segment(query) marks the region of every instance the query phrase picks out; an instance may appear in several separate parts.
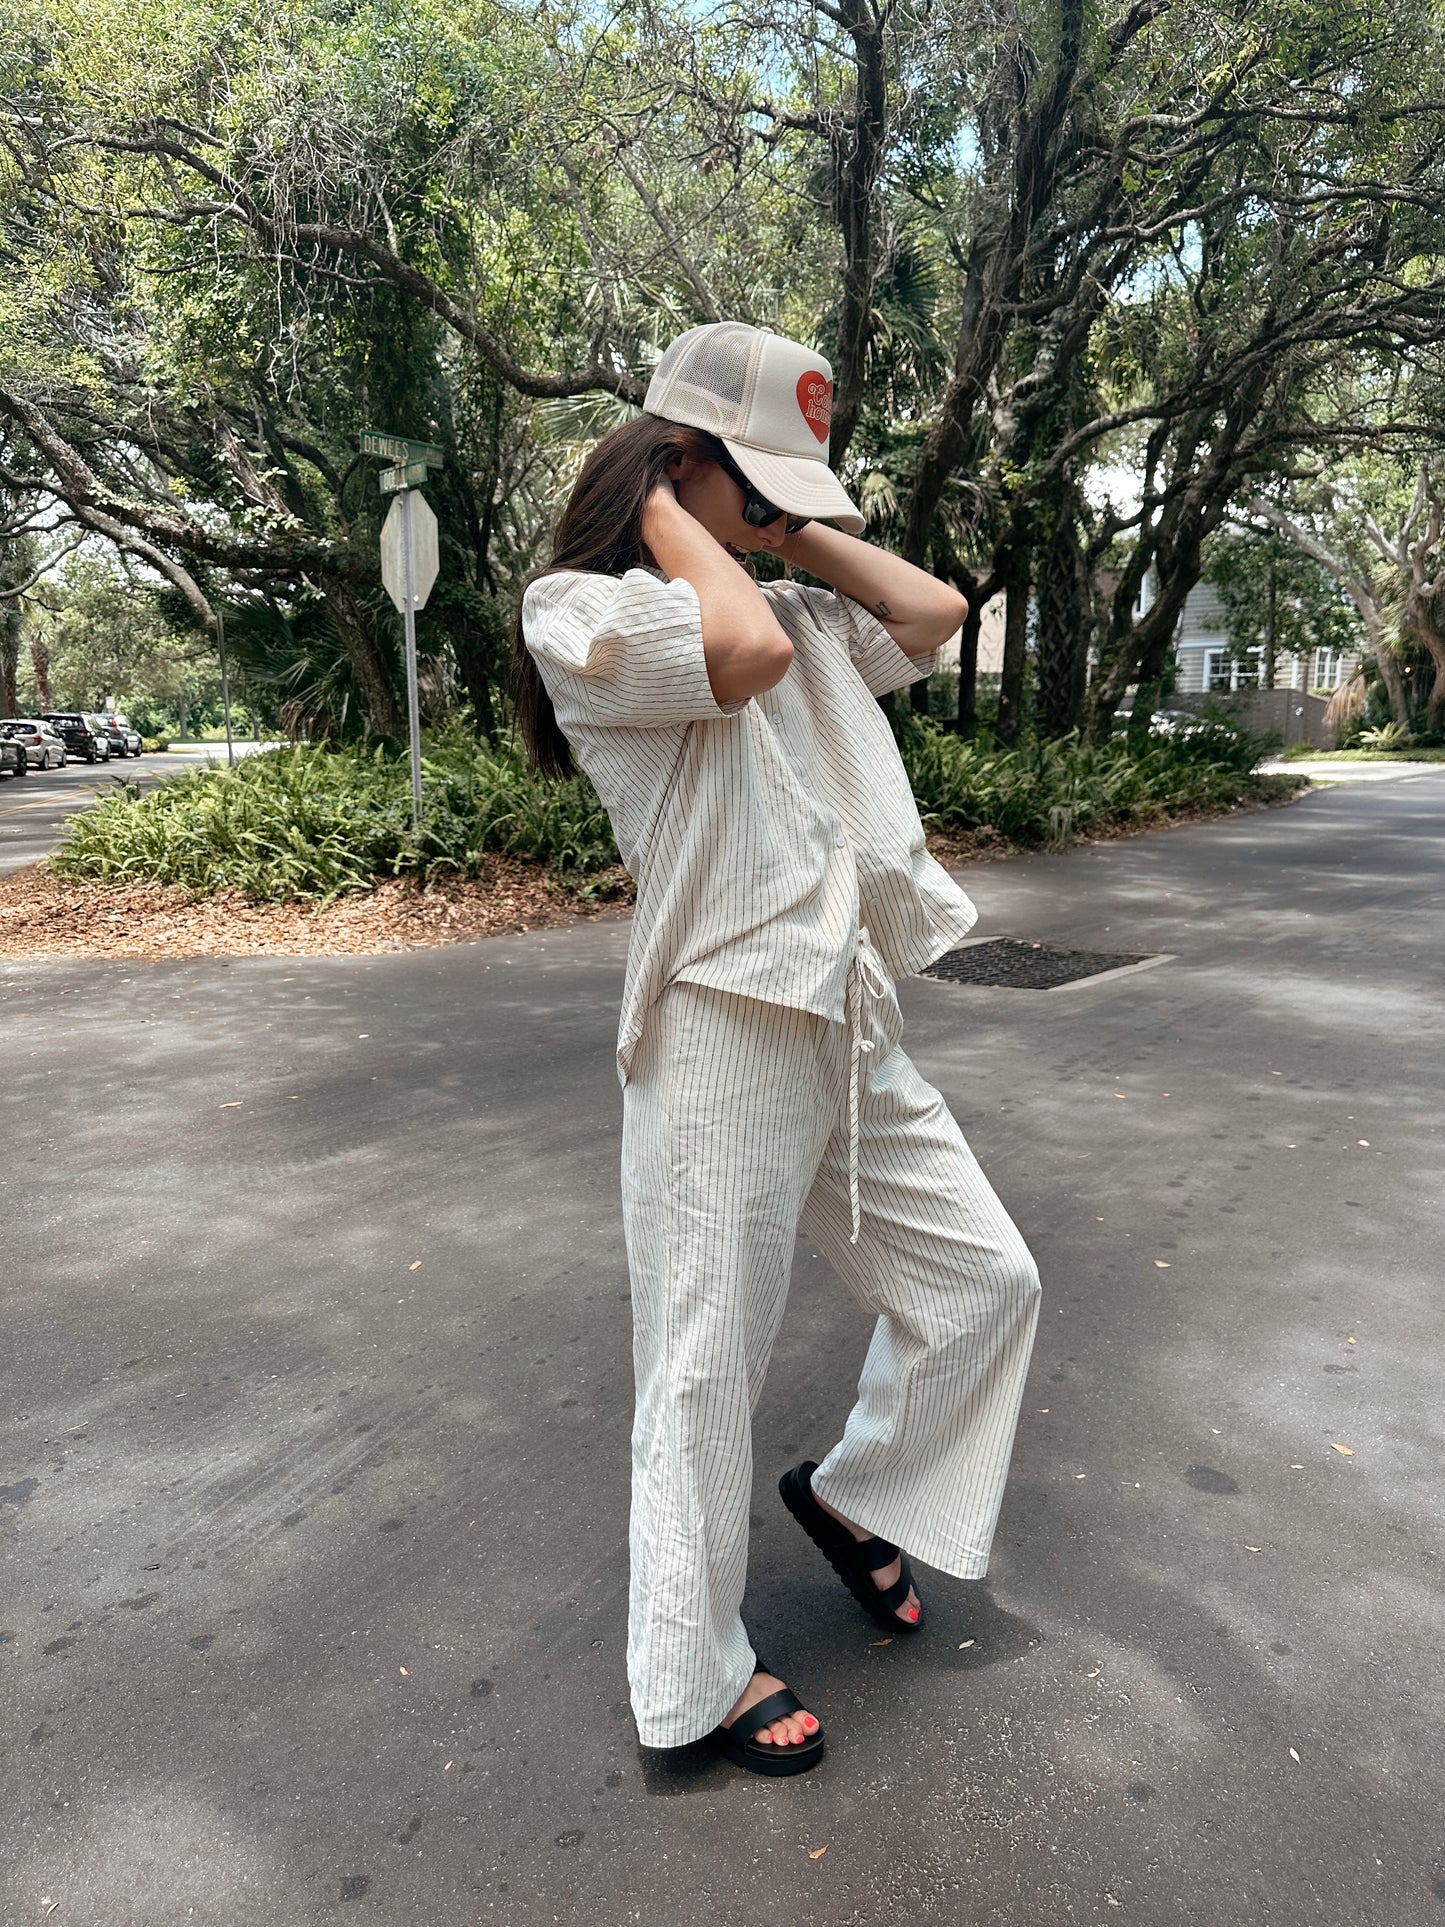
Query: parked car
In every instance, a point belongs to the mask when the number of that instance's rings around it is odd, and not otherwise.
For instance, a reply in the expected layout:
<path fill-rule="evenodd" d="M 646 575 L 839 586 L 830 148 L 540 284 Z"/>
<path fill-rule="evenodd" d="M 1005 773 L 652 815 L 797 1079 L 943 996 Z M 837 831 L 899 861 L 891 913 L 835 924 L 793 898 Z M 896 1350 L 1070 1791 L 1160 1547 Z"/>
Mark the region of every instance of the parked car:
<path fill-rule="evenodd" d="M 28 771 L 28 760 L 23 745 L 17 740 L 0 731 L 0 774 L 25 775 Z"/>
<path fill-rule="evenodd" d="M 123 760 L 130 752 L 129 734 L 118 722 L 112 712 L 88 713 L 85 719 L 95 733 L 104 737 L 109 744 L 110 754 Z M 140 755 L 139 738 L 135 754 Z"/>
<path fill-rule="evenodd" d="M 118 712 L 113 712 L 109 720 L 122 731 L 126 739 L 129 753 L 137 758 L 143 754 L 144 746 L 141 732 L 130 725 L 126 717 Z"/>
<path fill-rule="evenodd" d="M 64 742 L 49 725 L 37 719 L 11 719 L 0 723 L 0 731 L 24 745 L 29 766 L 47 770 L 53 767 L 64 767 L 67 761 L 67 754 Z"/>
<path fill-rule="evenodd" d="M 90 763 L 108 761 L 111 753 L 111 740 L 107 731 L 93 729 L 91 720 L 86 714 L 78 712 L 44 712 L 42 720 L 51 726 L 62 739 L 69 753 Z"/>

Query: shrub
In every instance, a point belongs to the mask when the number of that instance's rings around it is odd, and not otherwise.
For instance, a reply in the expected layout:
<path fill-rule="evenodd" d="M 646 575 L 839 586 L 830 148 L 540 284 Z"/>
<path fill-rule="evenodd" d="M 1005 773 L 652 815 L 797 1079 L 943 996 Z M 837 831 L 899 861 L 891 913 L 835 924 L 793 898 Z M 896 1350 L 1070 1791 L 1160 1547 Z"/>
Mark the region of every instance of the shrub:
<path fill-rule="evenodd" d="M 423 765 L 423 811 L 419 832 L 411 831 L 409 763 L 392 749 L 294 747 L 249 755 L 235 765 L 179 772 L 144 794 L 124 783 L 70 822 L 53 866 L 63 874 L 119 884 L 146 881 L 180 884 L 197 894 L 234 887 L 257 901 L 297 898 L 325 901 L 388 876 L 474 875 L 489 851 L 545 861 L 579 897 L 611 893 L 619 860 L 607 816 L 585 776 L 548 786 L 532 774 L 514 748 L 489 749 L 458 732 L 431 738 Z M 1252 777 L 1258 744 L 1239 730 L 1213 723 L 1176 735 L 1155 737 L 1136 755 L 1122 739 L 1097 748 L 1070 738 L 1000 749 L 985 739 L 968 743 L 909 711 L 895 726 L 925 826 L 953 832 L 991 830 L 1013 842 L 1060 848 L 1075 836 L 1202 804 L 1227 804 L 1289 783 Z"/>
<path fill-rule="evenodd" d="M 590 875 L 619 861 L 607 817 L 585 779 L 548 788 L 526 770 L 519 755 L 451 736 L 435 739 L 423 761 L 423 809 L 419 833 L 412 833 L 409 763 L 388 748 L 336 750 L 294 747 L 247 756 L 233 768 L 205 768 L 166 778 L 143 796 L 116 792 L 72 819 L 52 865 L 63 874 L 119 883 L 150 881 L 181 884 L 197 894 L 235 887 L 257 901 L 296 898 L 326 900 L 385 876 L 412 875 L 425 882 L 442 873 L 474 874 L 487 851 L 545 859 L 555 870 Z"/>
<path fill-rule="evenodd" d="M 1033 741 L 1005 750 L 961 740 L 909 715 L 900 731 L 900 746 L 925 826 L 958 832 L 991 829 L 1014 842 L 1061 847 L 1073 837 L 1097 829 L 1146 820 L 1172 810 L 1237 802 L 1252 794 L 1268 794 L 1271 784 L 1252 774 L 1259 752 L 1257 741 L 1247 733 L 1215 721 L 1178 734 L 1150 736 L 1146 749 L 1134 754 L 1122 737 L 1100 746 L 1081 744 L 1074 735 L 1055 741 Z"/>
<path fill-rule="evenodd" d="M 1415 740 L 1413 733 L 1407 726 L 1396 721 L 1392 721 L 1382 726 L 1364 728 L 1358 733 L 1357 742 L 1360 748 L 1376 751 L 1399 751 L 1409 748 Z"/>

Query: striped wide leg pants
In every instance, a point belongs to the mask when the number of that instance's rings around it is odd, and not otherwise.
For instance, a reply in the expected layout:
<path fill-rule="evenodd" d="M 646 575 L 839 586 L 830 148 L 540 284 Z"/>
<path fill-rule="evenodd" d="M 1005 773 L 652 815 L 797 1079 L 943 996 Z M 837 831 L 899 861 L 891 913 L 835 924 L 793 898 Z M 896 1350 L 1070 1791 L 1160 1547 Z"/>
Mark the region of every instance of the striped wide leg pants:
<path fill-rule="evenodd" d="M 751 1421 L 782 1316 L 800 1224 L 877 1321 L 843 1437 L 820 1464 L 814 1488 L 856 1524 L 899 1544 L 913 1557 L 960 1578 L 984 1575 L 1001 1500 L 1039 1308 L 1037 1268 L 942 1100 L 901 1049 L 902 1022 L 894 989 L 864 931 L 850 973 L 849 1024 L 686 981 L 668 984 L 649 1012 L 624 1095 L 622 1189 L 633 1302 L 635 1380 L 628 1673 L 640 1740 L 651 1747 L 680 1745 L 708 1733 L 733 1706 L 755 1667 L 742 1617 L 752 1476 Z"/>

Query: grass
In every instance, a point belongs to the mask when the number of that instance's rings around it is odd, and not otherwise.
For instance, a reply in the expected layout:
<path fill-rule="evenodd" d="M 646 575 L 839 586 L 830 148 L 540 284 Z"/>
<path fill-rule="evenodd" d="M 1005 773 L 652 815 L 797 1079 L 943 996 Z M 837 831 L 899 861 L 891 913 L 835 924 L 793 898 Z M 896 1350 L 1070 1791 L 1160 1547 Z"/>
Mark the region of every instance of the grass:
<path fill-rule="evenodd" d="M 621 879 L 620 860 L 605 811 L 584 776 L 556 786 L 542 783 L 511 749 L 491 750 L 456 732 L 433 738 L 423 762 L 424 807 L 419 834 L 411 832 L 409 766 L 392 751 L 295 747 L 249 755 L 236 765 L 179 772 L 145 793 L 122 782 L 92 808 L 73 817 L 51 865 L 60 875 L 118 885 L 153 882 L 181 885 L 197 896 L 235 888 L 255 902 L 305 900 L 323 903 L 391 876 L 420 881 L 478 874 L 485 853 L 524 857 L 546 865 L 581 899 L 614 895 Z M 1070 739 L 1003 750 L 965 742 L 908 713 L 899 726 L 902 752 L 926 827 L 952 833 L 989 831 L 1017 844 L 1061 848 L 1075 837 L 1196 809 L 1289 793 L 1294 779 L 1253 775 L 1259 745 L 1228 728 L 1157 740 L 1137 756 L 1120 740 L 1095 749 Z"/>

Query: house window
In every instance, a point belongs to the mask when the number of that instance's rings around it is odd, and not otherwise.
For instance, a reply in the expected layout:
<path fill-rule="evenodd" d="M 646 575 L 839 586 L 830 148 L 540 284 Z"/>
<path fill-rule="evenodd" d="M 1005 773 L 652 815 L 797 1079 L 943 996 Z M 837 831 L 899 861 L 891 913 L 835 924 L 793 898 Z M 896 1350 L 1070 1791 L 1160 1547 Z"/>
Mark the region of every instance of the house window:
<path fill-rule="evenodd" d="M 1260 650 L 1253 649 L 1248 652 L 1248 660 L 1243 662 L 1231 655 L 1227 648 L 1206 648 L 1203 657 L 1202 689 L 1207 693 L 1221 694 L 1263 682 L 1263 667 Z"/>
<path fill-rule="evenodd" d="M 1316 647 L 1312 653 L 1310 688 L 1334 690 L 1340 682 L 1340 651 L 1326 647 Z"/>

